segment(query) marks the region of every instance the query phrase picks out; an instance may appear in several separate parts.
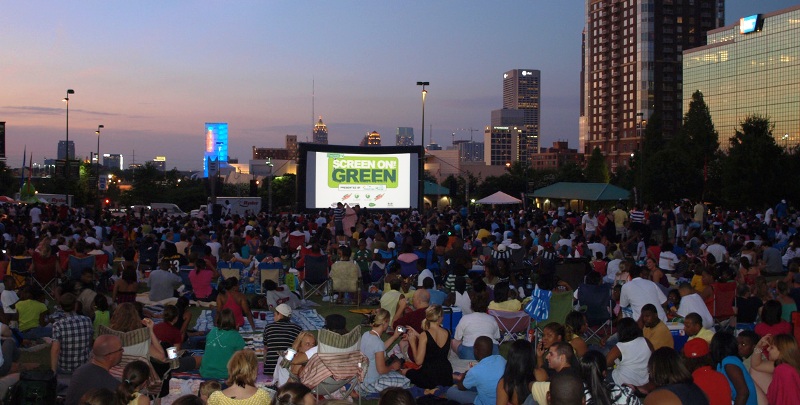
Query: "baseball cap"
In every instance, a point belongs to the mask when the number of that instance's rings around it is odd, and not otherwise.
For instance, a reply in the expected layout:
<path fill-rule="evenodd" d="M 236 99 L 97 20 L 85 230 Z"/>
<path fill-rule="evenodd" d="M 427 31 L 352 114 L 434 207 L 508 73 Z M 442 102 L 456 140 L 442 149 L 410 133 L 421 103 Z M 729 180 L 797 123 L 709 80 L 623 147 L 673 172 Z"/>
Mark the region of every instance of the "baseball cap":
<path fill-rule="evenodd" d="M 396 248 L 396 243 L 394 242 L 389 242 L 387 246 L 391 249 L 392 248 Z"/>
<path fill-rule="evenodd" d="M 291 317 L 292 311 L 291 307 L 285 303 L 278 305 L 275 309 L 275 311 L 281 314 L 286 317 Z"/>
<path fill-rule="evenodd" d="M 709 354 L 709 344 L 703 339 L 699 339 L 698 338 L 687 341 L 683 348 L 684 355 L 688 358 L 697 358 L 705 356 Z"/>
<path fill-rule="evenodd" d="M 500 244 L 499 246 L 498 244 L 497 250 L 501 252 L 507 251 L 506 250 L 506 246 L 502 244 Z"/>

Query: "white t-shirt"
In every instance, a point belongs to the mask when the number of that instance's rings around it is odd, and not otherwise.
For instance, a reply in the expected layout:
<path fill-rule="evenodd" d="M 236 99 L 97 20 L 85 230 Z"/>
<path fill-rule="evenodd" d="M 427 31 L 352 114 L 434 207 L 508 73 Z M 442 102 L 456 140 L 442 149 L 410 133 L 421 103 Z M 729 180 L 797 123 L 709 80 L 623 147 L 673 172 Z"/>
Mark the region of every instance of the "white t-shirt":
<path fill-rule="evenodd" d="M 219 261 L 220 259 L 219 255 L 219 251 L 221 247 L 220 243 L 216 241 L 212 241 L 205 244 L 210 247 L 212 255 Z"/>
<path fill-rule="evenodd" d="M 713 243 L 706 248 L 706 252 L 713 255 L 716 259 L 716 263 L 721 263 L 724 259 L 724 258 L 727 253 L 727 249 L 723 246 L 717 243 Z"/>
<path fill-rule="evenodd" d="M 682 317 L 684 317 L 691 313 L 697 313 L 703 320 L 703 327 L 713 331 L 714 325 L 713 317 L 711 315 L 703 299 L 696 292 L 685 296 L 681 298 L 680 305 L 676 313 Z"/>
<path fill-rule="evenodd" d="M 430 278 L 434 280 L 434 287 L 432 288 L 436 288 L 436 285 L 435 280 L 432 273 L 429 269 L 426 268 L 419 273 L 417 284 L 418 287 L 422 287 L 424 279 L 426 278 Z"/>
<path fill-rule="evenodd" d="M 30 211 L 29 214 L 31 218 L 31 222 L 34 224 L 40 224 L 41 222 L 41 211 L 38 207 L 34 206 Z M 2 363 L 2 359 L 0 359 L 0 366 Z"/>
<path fill-rule="evenodd" d="M 675 264 L 678 260 L 678 257 L 671 251 L 661 251 L 659 258 L 659 263 L 658 267 L 663 270 L 671 272 L 675 270 Z"/>
<path fill-rule="evenodd" d="M 626 283 L 622 287 L 620 299 L 620 307 L 631 307 L 633 314 L 632 318 L 637 321 L 641 314 L 642 307 L 647 304 L 653 304 L 657 310 L 659 319 L 663 322 L 667 321 L 666 315 L 661 305 L 668 300 L 659 287 L 652 281 L 638 277 Z"/>
<path fill-rule="evenodd" d="M 3 309 L 6 314 L 17 313 L 16 309 L 10 307 L 15 304 L 20 300 L 16 292 L 11 290 L 3 290 L 0 294 L 0 303 L 2 303 Z"/>
<path fill-rule="evenodd" d="M 463 316 L 459 322 L 455 330 L 454 339 L 461 340 L 463 345 L 469 347 L 473 347 L 476 339 L 481 336 L 486 336 L 491 338 L 494 344 L 498 344 L 500 337 L 499 327 L 494 317 L 486 313 L 480 312 L 475 312 Z"/>
<path fill-rule="evenodd" d="M 606 271 L 606 275 L 603 279 L 603 282 L 613 284 L 615 280 L 616 276 L 619 271 L 619 266 L 622 261 L 621 259 L 614 259 L 608 262 Z"/>
<path fill-rule="evenodd" d="M 585 232 L 587 235 L 595 232 L 596 229 L 598 225 L 598 220 L 596 216 L 592 217 L 591 217 L 587 214 L 582 217 L 582 224 L 583 224 L 585 228 Z"/>

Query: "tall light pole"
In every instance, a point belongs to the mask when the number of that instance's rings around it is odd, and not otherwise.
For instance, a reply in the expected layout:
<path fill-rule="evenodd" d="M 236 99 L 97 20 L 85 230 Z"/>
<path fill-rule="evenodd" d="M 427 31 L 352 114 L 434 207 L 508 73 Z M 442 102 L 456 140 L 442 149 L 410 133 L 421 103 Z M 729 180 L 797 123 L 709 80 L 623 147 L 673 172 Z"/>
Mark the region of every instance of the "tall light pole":
<path fill-rule="evenodd" d="M 102 199 L 99 187 L 100 155 L 100 130 L 104 128 L 104 124 L 100 124 L 95 132 L 96 132 L 97 136 L 96 169 L 95 173 L 96 181 L 95 190 L 97 194 L 97 207 L 95 211 L 96 215 L 96 218 L 99 222 L 102 203 Z"/>
<path fill-rule="evenodd" d="M 640 143 L 638 164 L 639 166 L 640 177 L 639 184 L 639 193 L 640 195 L 639 202 L 643 208 L 644 205 L 644 195 L 643 191 L 644 179 L 643 163 L 644 141 L 642 132 L 643 126 L 646 121 L 643 120 L 643 112 L 639 112 L 636 114 L 637 120 L 637 134 Z"/>
<path fill-rule="evenodd" d="M 788 151 L 788 145 L 789 133 L 785 133 L 782 137 L 782 138 L 784 141 L 784 148 L 787 149 L 787 153 Z"/>
<path fill-rule="evenodd" d="M 70 164 L 69 149 L 69 95 L 76 92 L 72 89 L 67 89 L 66 97 L 62 100 L 66 103 L 66 132 L 65 155 L 65 171 L 66 169 L 65 178 L 66 190 L 65 197 L 66 203 L 68 207 L 70 206 L 69 191 Z"/>
<path fill-rule="evenodd" d="M 425 121 L 425 103 L 427 92 L 428 91 L 424 88 L 431 83 L 428 82 L 419 81 L 415 83 L 419 86 L 422 86 L 422 115 L 421 138 L 422 154 L 421 158 L 422 162 L 421 169 L 422 171 L 419 175 L 419 187 L 420 199 L 419 197 L 420 204 L 419 209 L 421 213 L 424 208 L 424 175 L 425 153 L 425 147 L 424 143 L 425 135 L 424 127 Z"/>

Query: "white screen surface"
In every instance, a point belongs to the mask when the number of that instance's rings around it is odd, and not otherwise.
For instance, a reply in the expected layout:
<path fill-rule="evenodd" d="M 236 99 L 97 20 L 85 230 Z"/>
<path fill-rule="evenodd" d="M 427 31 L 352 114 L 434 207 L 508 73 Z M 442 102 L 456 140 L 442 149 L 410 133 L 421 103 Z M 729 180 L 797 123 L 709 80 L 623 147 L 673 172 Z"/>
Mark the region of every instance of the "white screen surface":
<path fill-rule="evenodd" d="M 395 209 L 416 206 L 412 199 L 417 197 L 416 171 L 416 154 L 401 153 L 393 154 L 364 154 L 314 151 L 309 153 L 308 177 L 314 176 L 306 181 L 314 184 L 313 193 L 309 193 L 310 200 L 306 204 L 315 208 L 333 207 L 338 202 L 369 208 Z"/>

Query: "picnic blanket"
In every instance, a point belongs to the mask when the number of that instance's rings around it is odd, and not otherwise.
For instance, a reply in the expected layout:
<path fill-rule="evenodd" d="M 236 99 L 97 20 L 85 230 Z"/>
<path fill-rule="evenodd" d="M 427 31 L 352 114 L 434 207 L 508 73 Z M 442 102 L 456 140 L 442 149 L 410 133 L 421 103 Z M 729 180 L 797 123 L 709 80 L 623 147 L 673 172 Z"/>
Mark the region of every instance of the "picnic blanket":
<path fill-rule="evenodd" d="M 318 330 L 324 327 L 325 321 L 323 317 L 318 314 L 316 310 L 312 309 L 297 309 L 292 312 L 291 321 L 300 326 L 304 330 Z M 256 333 L 261 334 L 265 326 L 274 321 L 274 315 L 272 311 L 263 311 L 253 310 L 253 316 L 256 328 L 255 332 L 247 321 L 239 330 L 242 335 Z M 214 326 L 215 310 L 203 310 L 196 321 L 194 329 L 198 331 L 207 332 Z"/>

